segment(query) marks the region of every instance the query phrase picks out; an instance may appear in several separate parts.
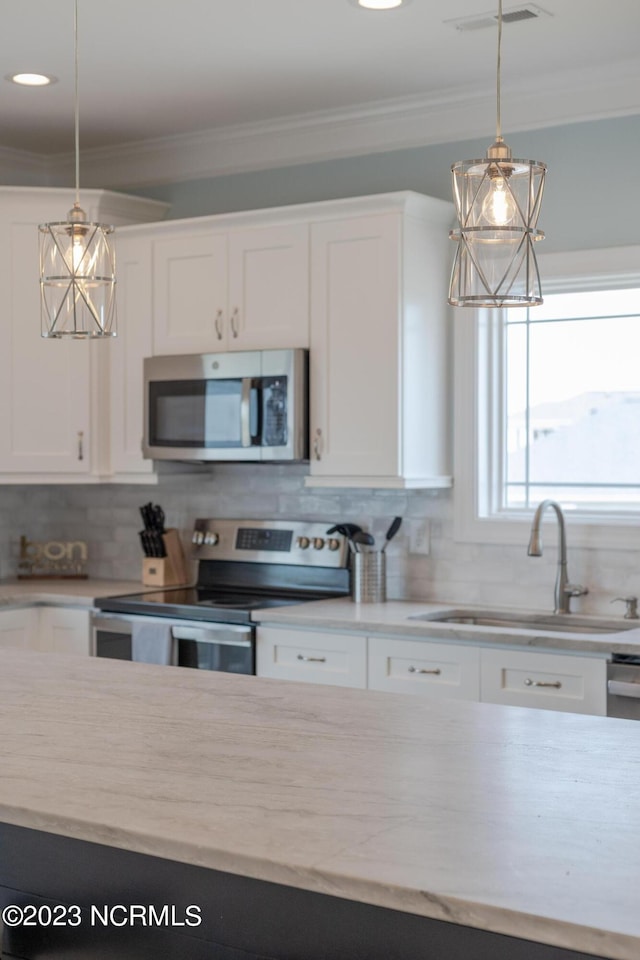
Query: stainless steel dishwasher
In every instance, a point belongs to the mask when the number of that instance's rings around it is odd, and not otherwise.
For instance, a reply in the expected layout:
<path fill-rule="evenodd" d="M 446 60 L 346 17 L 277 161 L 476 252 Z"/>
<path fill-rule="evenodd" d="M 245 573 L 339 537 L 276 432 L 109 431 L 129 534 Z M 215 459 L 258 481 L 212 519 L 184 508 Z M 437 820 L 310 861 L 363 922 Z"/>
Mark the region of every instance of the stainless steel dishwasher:
<path fill-rule="evenodd" d="M 620 718 L 640 720 L 640 653 L 638 654 L 613 654 L 611 661 L 608 665 L 607 716 Z"/>

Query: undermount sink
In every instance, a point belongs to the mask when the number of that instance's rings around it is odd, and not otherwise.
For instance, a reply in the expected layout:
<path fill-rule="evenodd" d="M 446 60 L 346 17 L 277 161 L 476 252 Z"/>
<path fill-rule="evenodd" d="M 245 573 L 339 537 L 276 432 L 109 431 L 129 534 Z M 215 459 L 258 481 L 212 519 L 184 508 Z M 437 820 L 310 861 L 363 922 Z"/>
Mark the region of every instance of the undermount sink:
<path fill-rule="evenodd" d="M 595 620 L 569 614 L 518 614 L 513 611 L 459 609 L 440 614 L 423 614 L 413 615 L 408 619 L 436 623 L 448 623 L 475 626 L 533 630 L 553 632 L 588 634 L 611 634 L 627 630 L 640 629 L 640 620 Z"/>

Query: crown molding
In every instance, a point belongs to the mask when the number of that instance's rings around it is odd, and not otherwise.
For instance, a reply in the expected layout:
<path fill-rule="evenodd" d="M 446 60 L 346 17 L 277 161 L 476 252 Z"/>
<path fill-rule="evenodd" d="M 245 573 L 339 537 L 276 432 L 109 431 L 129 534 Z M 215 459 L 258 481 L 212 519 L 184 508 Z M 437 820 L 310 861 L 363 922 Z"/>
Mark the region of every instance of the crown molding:
<path fill-rule="evenodd" d="M 5 184 L 9 183 L 14 186 L 41 186 L 49 184 L 50 159 L 42 155 L 0 146 L 0 183 Z"/>
<path fill-rule="evenodd" d="M 347 109 L 321 112 L 119 145 L 111 148 L 84 151 L 82 155 L 83 183 L 88 186 L 129 189 L 368 154 L 492 136 L 496 97 L 491 88 L 454 88 L 434 96 L 417 96 L 375 102 Z M 640 113 L 640 62 L 626 61 L 617 64 L 541 76 L 532 81 L 503 84 L 502 109 L 504 127 L 514 132 Z M 39 158 L 52 183 L 68 183 L 73 175 L 73 154 Z"/>

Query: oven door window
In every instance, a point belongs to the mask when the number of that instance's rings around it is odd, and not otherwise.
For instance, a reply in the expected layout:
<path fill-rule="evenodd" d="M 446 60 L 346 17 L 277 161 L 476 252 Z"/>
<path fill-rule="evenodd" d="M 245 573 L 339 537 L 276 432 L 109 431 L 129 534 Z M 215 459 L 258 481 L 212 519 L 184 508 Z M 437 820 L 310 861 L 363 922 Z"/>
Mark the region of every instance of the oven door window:
<path fill-rule="evenodd" d="M 149 384 L 149 442 L 151 446 L 186 448 L 232 448 L 243 446 L 243 381 L 239 379 L 221 380 L 153 381 Z M 249 432 L 252 438 L 257 434 L 259 415 L 258 391 L 252 387 L 249 394 Z"/>

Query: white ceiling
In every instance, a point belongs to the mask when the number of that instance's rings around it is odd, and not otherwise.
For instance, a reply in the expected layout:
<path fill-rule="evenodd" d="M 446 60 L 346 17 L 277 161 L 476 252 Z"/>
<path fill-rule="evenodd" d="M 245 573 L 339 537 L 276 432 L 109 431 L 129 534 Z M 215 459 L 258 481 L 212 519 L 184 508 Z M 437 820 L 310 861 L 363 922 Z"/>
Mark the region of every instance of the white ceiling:
<path fill-rule="evenodd" d="M 350 0 L 132 0 L 79 0 L 81 147 L 89 158 L 93 178 L 111 170 L 111 182 L 152 182 L 392 147 L 493 134 L 494 117 L 496 29 L 459 32 L 444 20 L 496 12 L 492 0 L 413 0 L 397 10 L 377 12 L 360 9 Z M 503 126 L 507 130 L 606 116 L 640 113 L 640 0 L 542 0 L 537 5 L 552 15 L 503 27 Z M 49 88 L 22 88 L 4 81 L 0 86 L 0 148 L 7 157 L 17 150 L 22 161 L 66 169 L 73 146 L 73 0 L 16 0 L 4 6 L 0 47 L 3 74 L 32 70 L 56 75 L 60 80 Z M 505 0 L 505 11 L 525 5 Z"/>

